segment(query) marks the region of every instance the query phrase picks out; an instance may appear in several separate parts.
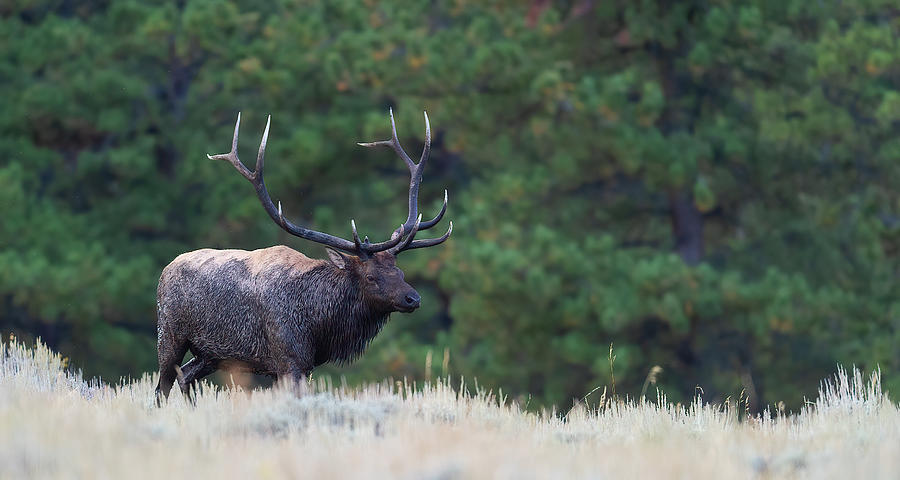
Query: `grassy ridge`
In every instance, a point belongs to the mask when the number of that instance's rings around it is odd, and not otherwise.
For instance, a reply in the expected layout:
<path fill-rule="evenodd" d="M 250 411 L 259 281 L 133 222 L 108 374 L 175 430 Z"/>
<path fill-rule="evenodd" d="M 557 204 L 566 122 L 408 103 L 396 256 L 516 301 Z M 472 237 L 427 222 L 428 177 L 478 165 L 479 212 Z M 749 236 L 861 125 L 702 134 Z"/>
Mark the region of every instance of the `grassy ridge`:
<path fill-rule="evenodd" d="M 660 396 L 655 402 L 605 401 L 601 408 L 575 407 L 565 415 L 530 414 L 490 393 L 461 391 L 440 380 L 420 388 L 387 382 L 353 390 L 314 383 L 301 392 L 283 387 L 249 392 L 201 387 L 194 407 L 175 394 L 163 409 L 151 406 L 155 379 L 150 375 L 113 386 L 86 380 L 66 370 L 64 359 L 40 344 L 31 347 L 12 341 L 0 346 L 0 478 L 165 478 L 173 474 L 206 478 L 512 478 L 647 478 L 652 475 L 668 478 L 896 478 L 900 475 L 900 413 L 882 392 L 878 373 L 865 380 L 860 372 L 839 371 L 799 413 L 745 417 L 739 404 L 711 405 L 695 400 L 691 405 L 673 405 Z"/>

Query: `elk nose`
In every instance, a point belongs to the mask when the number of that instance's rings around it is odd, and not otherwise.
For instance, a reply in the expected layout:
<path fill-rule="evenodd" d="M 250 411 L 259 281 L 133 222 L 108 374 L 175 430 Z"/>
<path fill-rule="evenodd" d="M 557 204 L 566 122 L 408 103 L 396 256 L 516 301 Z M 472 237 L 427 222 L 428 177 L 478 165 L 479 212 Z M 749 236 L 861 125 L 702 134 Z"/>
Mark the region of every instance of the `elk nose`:
<path fill-rule="evenodd" d="M 420 295 L 414 291 L 409 293 L 405 297 L 405 301 L 407 306 L 413 308 L 417 308 L 420 304 Z"/>

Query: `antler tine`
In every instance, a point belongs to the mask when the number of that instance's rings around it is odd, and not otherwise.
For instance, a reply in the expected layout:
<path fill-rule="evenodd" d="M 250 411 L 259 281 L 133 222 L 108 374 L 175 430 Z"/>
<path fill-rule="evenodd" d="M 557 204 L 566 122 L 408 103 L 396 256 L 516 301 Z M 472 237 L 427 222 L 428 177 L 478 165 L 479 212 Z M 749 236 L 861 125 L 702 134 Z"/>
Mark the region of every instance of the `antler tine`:
<path fill-rule="evenodd" d="M 424 148 L 418 164 L 410 165 L 410 182 L 408 204 L 408 216 L 404 224 L 408 230 L 411 227 L 418 214 L 418 195 L 423 173 L 423 169 L 428 159 L 430 153 L 431 135 L 430 123 L 426 112 L 423 111 L 425 122 L 426 135 Z"/>
<path fill-rule="evenodd" d="M 351 219 L 351 224 L 353 239 L 356 246 L 361 252 L 362 249 L 362 243 L 358 234 L 356 225 L 354 219 Z"/>
<path fill-rule="evenodd" d="M 394 118 L 391 107 L 389 111 L 392 129 L 392 137 L 390 140 L 386 140 L 373 142 L 358 142 L 358 145 L 366 147 L 387 146 L 393 149 L 405 162 L 411 170 L 415 168 L 415 165 L 400 143 L 398 137 Z"/>
<path fill-rule="evenodd" d="M 237 149 L 239 130 L 241 118 L 241 114 L 239 111 L 238 113 L 234 131 L 231 151 L 227 154 L 207 155 L 208 159 L 217 160 L 227 160 L 247 179 L 254 183 L 255 172 L 250 172 L 238 157 Z"/>
<path fill-rule="evenodd" d="M 373 253 L 393 248 L 404 239 L 405 231 L 405 225 L 400 225 L 397 230 L 401 231 L 400 235 L 392 235 L 390 239 L 386 241 L 377 243 L 368 243 L 368 237 L 365 238 L 363 248 L 366 252 Z"/>
<path fill-rule="evenodd" d="M 431 132 L 429 119 L 427 113 L 427 111 L 423 111 L 425 122 L 425 142 L 422 154 L 421 153 L 419 164 L 418 164 L 421 169 L 421 165 L 425 163 L 429 157 L 431 144 Z"/>
<path fill-rule="evenodd" d="M 430 228 L 437 224 L 441 220 L 443 216 L 446 211 L 448 203 L 448 192 L 445 188 L 445 193 L 442 207 L 438 214 L 432 219 L 424 222 L 420 226 L 419 231 L 425 230 Z"/>
<path fill-rule="evenodd" d="M 417 218 L 416 223 L 414 224 L 410 233 L 403 241 L 391 249 L 391 253 L 395 255 L 404 250 L 407 249 L 410 244 L 413 240 L 420 226 L 422 215 L 420 214 Z"/>
<path fill-rule="evenodd" d="M 267 119 L 267 123 L 259 146 L 255 170 L 254 174 L 258 177 L 258 181 L 262 183 L 262 179 L 264 164 L 264 157 L 271 121 L 271 115 L 268 115 Z M 233 148 L 236 149 L 236 143 L 237 137 L 235 134 L 235 142 Z"/>
<path fill-rule="evenodd" d="M 384 242 L 374 243 L 370 243 L 367 235 L 363 240 L 360 240 L 355 222 L 355 220 L 351 220 L 351 224 L 354 241 L 360 251 L 368 254 L 393 248 L 403 240 L 403 235 L 394 235 L 388 240 Z M 397 230 L 404 231 L 404 227 L 402 224 Z"/>
<path fill-rule="evenodd" d="M 406 247 L 402 250 L 409 250 L 419 248 L 429 247 L 437 245 L 444 242 L 449 238 L 451 234 L 453 229 L 453 225 L 452 221 L 450 221 L 448 230 L 445 234 L 438 238 L 415 240 L 413 241 Z"/>

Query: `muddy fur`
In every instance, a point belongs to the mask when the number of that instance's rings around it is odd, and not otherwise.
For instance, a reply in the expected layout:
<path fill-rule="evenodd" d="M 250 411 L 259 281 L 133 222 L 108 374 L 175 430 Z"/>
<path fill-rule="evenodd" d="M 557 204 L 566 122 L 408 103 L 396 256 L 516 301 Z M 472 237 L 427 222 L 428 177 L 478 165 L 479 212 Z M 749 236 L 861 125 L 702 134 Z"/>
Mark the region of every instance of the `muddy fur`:
<path fill-rule="evenodd" d="M 327 362 L 349 362 L 361 355 L 369 342 L 381 330 L 392 311 L 411 311 L 418 307 L 419 296 L 403 279 L 403 273 L 395 266 L 393 254 L 381 252 L 366 260 L 331 252 L 332 261 L 311 259 L 287 247 L 279 246 L 253 251 L 204 249 L 181 255 L 163 270 L 158 287 L 158 348 L 160 375 L 157 393 L 167 396 L 176 378 L 184 392 L 195 381 L 221 368 L 238 366 L 258 374 L 301 380 L 317 366 Z M 188 350 L 196 357 L 182 366 L 180 375 L 175 371 Z"/>

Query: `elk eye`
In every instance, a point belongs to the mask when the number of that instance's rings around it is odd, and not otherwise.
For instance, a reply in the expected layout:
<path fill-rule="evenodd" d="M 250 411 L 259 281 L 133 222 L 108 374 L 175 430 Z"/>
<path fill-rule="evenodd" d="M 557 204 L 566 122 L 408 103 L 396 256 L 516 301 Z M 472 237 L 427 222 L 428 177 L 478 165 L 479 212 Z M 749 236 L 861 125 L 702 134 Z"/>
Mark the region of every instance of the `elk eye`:
<path fill-rule="evenodd" d="M 372 275 L 367 275 L 366 277 L 367 281 L 375 283 L 375 277 Z"/>

